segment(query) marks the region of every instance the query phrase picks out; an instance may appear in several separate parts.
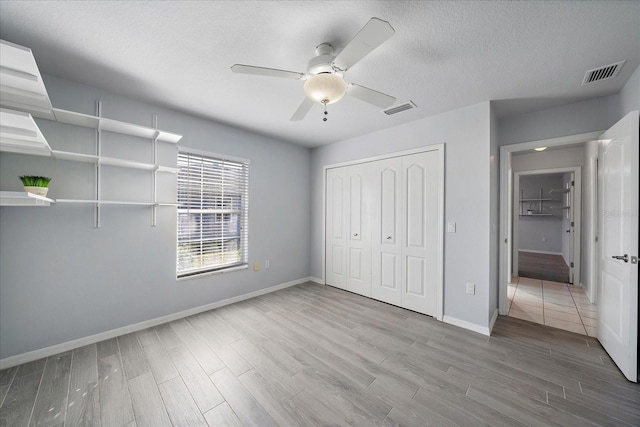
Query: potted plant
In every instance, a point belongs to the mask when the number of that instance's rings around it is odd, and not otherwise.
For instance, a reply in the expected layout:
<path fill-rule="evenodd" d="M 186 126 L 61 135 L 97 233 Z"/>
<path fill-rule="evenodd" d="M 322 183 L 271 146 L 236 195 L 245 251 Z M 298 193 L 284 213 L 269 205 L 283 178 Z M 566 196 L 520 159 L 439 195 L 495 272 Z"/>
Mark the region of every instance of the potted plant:
<path fill-rule="evenodd" d="M 47 177 L 37 176 L 30 176 L 19 176 L 22 183 L 26 192 L 42 196 L 46 196 L 48 191 L 48 186 L 51 178 Z"/>

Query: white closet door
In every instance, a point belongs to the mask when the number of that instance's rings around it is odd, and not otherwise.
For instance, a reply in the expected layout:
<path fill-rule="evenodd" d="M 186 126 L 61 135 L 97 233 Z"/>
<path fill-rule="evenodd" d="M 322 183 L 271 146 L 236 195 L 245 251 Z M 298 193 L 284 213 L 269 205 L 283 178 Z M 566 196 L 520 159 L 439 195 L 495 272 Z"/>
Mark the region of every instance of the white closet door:
<path fill-rule="evenodd" d="M 440 166 L 439 155 L 436 150 L 402 157 L 402 265 L 402 306 L 437 318 L 437 300 L 439 280 L 438 255 L 439 204 L 439 170 Z"/>
<path fill-rule="evenodd" d="M 347 206 L 347 189 L 348 189 L 346 168 L 327 169 L 326 193 L 326 243 L 325 248 L 326 252 L 325 256 L 326 268 L 326 283 L 339 288 L 346 289 L 347 279 L 347 233 L 348 233 L 346 220 Z"/>
<path fill-rule="evenodd" d="M 401 199 L 402 164 L 401 157 L 372 162 L 372 201 L 371 205 L 372 235 L 372 297 L 385 302 L 396 305 L 401 305 L 401 215 L 400 210 L 402 206 Z"/>
<path fill-rule="evenodd" d="M 352 292 L 371 297 L 371 236 L 370 215 L 371 181 L 370 173 L 371 167 L 369 163 L 347 167 L 348 194 L 347 198 L 348 202 L 347 217 L 348 232 L 347 241 L 347 274 L 346 289 Z"/>

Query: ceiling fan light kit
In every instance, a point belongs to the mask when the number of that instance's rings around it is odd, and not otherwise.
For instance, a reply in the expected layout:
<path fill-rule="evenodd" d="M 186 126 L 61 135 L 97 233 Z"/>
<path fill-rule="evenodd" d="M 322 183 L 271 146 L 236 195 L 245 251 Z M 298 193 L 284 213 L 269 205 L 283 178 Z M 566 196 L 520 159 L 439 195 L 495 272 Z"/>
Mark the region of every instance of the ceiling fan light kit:
<path fill-rule="evenodd" d="M 306 96 L 313 101 L 323 104 L 328 105 L 336 102 L 343 98 L 347 89 L 347 84 L 342 77 L 336 74 L 324 73 L 311 76 L 305 81 L 304 90 Z"/>
<path fill-rule="evenodd" d="M 315 50 L 316 56 L 309 60 L 306 74 L 276 69 L 239 64 L 232 65 L 231 70 L 236 73 L 305 80 L 304 91 L 306 97 L 291 118 L 291 122 L 303 120 L 315 101 L 325 106 L 324 116 L 328 115 L 325 107 L 342 99 L 346 94 L 381 108 L 387 108 L 395 102 L 395 98 L 377 91 L 345 81 L 342 74 L 390 38 L 396 32 L 389 23 L 378 18 L 372 18 L 342 50 L 338 55 L 334 57 L 334 49 L 329 43 L 323 43 L 317 46 Z"/>

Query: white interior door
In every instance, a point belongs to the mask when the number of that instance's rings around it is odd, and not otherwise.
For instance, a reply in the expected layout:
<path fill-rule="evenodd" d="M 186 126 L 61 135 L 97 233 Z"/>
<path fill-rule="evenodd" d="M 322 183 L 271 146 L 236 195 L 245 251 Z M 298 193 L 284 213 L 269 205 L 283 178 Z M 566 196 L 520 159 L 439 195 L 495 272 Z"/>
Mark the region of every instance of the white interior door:
<path fill-rule="evenodd" d="M 637 382 L 638 306 L 638 191 L 639 117 L 636 111 L 629 114 L 600 136 L 599 175 L 598 183 L 600 207 L 599 211 L 600 237 L 598 337 L 603 346 L 629 381 Z"/>
<path fill-rule="evenodd" d="M 373 162 L 372 165 L 372 237 L 372 297 L 394 305 L 401 305 L 401 206 L 401 183 L 402 179 L 401 160 L 399 157 Z"/>
<path fill-rule="evenodd" d="M 431 151 L 402 157 L 402 201 L 403 205 L 402 214 L 402 306 L 422 313 L 437 317 L 439 276 L 438 235 L 441 225 L 439 221 L 439 209 L 440 167 L 439 152 Z"/>
<path fill-rule="evenodd" d="M 370 215 L 371 181 L 369 173 L 371 168 L 370 163 L 358 164 L 347 168 L 348 193 L 347 198 L 348 203 L 347 216 L 348 220 L 346 286 L 347 290 L 366 296 L 371 296 L 371 238 Z"/>
<path fill-rule="evenodd" d="M 326 232 L 325 257 L 326 267 L 325 271 L 326 279 L 326 283 L 339 288 L 346 289 L 347 277 L 347 226 L 346 221 L 347 199 L 347 172 L 346 168 L 327 169 L 326 182 Z"/>

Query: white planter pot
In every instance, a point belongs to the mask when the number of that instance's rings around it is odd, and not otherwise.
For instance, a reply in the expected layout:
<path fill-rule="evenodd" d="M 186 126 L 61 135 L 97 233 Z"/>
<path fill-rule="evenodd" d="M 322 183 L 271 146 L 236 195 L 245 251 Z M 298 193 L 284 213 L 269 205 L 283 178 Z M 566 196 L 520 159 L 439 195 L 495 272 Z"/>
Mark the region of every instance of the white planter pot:
<path fill-rule="evenodd" d="M 48 192 L 48 187 L 40 187 L 28 186 L 24 186 L 24 188 L 26 192 L 42 196 L 46 196 Z"/>

